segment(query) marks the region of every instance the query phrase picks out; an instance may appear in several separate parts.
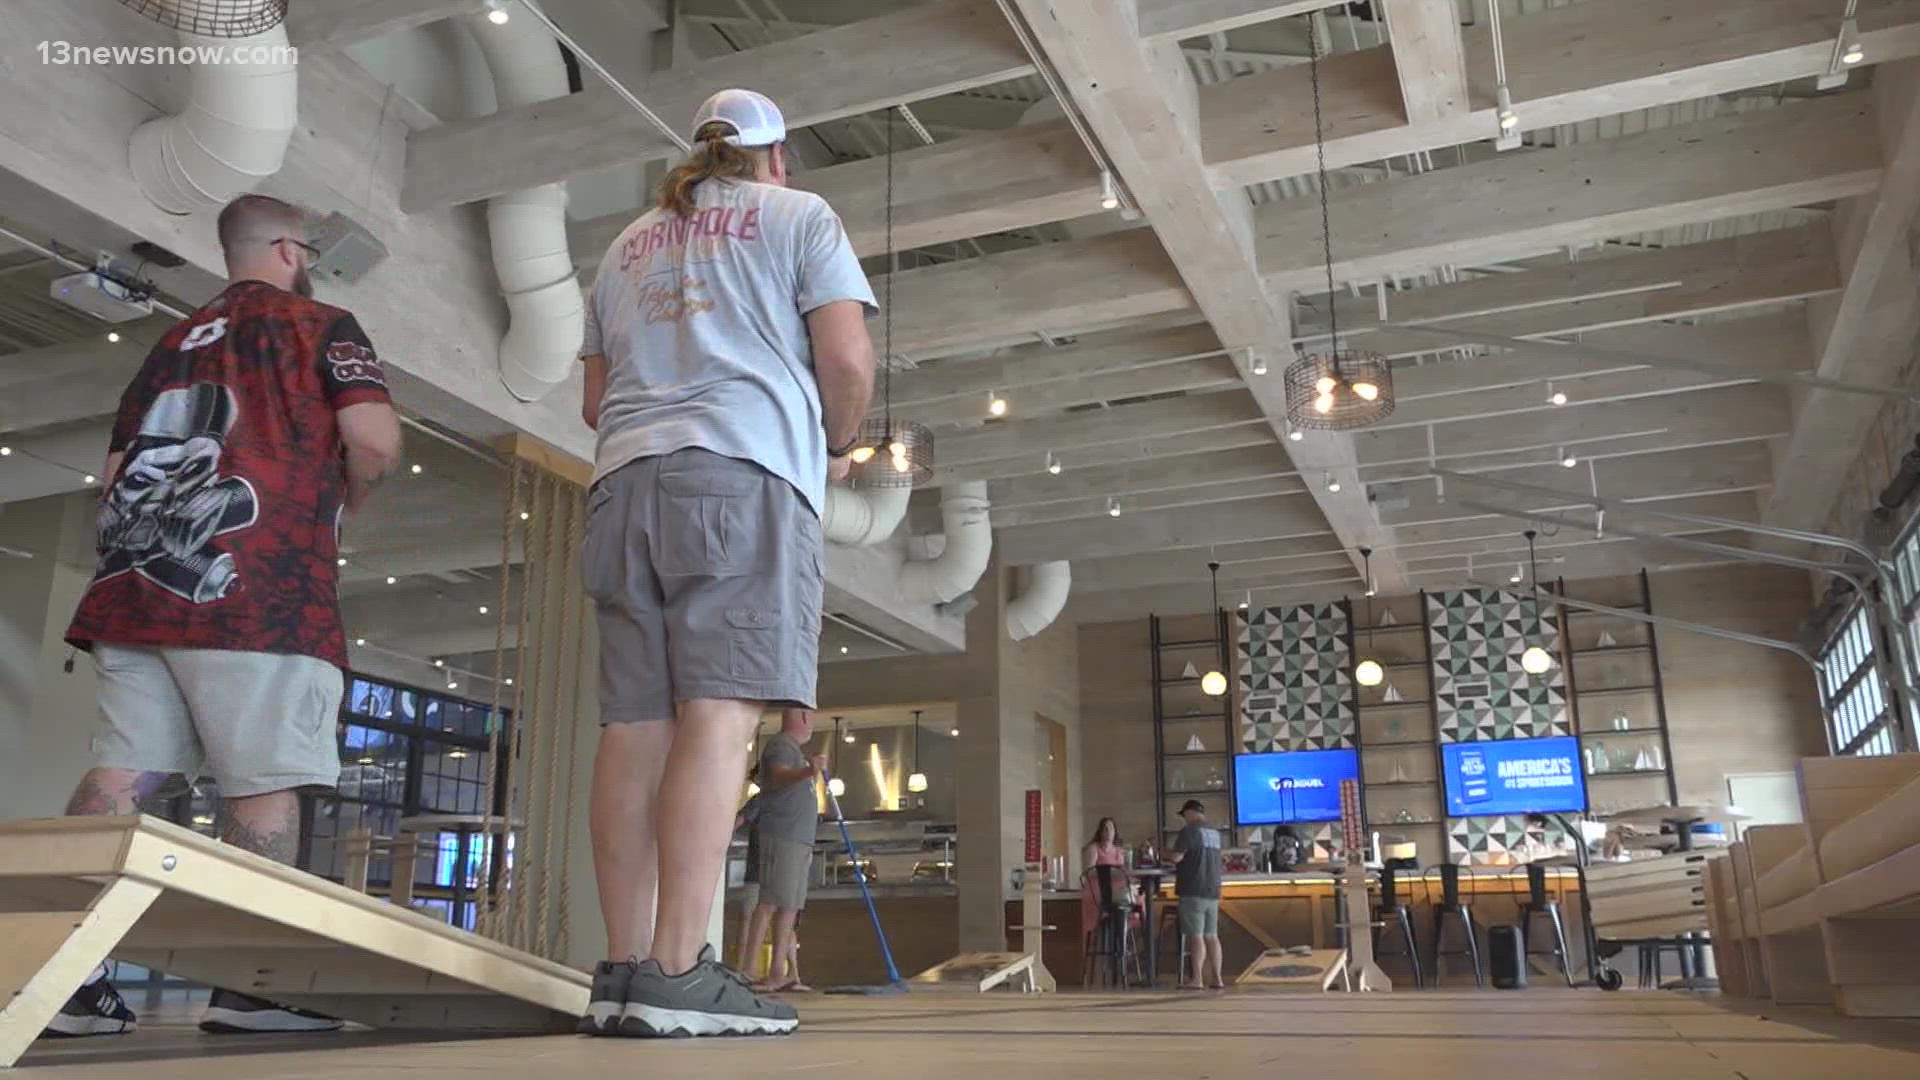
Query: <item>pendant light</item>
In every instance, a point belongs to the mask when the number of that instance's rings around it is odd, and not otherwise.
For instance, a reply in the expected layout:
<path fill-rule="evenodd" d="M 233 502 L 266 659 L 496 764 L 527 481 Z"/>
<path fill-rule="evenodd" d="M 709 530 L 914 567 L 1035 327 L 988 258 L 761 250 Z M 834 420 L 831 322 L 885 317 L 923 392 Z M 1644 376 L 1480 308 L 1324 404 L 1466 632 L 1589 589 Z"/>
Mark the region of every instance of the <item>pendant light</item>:
<path fill-rule="evenodd" d="M 913 769 L 907 781 L 907 790 L 914 794 L 924 793 L 928 788 L 928 779 L 920 769 L 918 762 L 918 753 L 920 742 L 921 710 L 914 710 L 913 753 Z"/>
<path fill-rule="evenodd" d="M 1530 675 L 1544 675 L 1552 669 L 1554 661 L 1551 653 L 1538 643 L 1527 646 L 1521 657 L 1521 668 Z M 1535 544 L 1537 531 L 1529 529 L 1524 534 L 1528 542 L 1531 590 L 1537 613 L 1539 602 L 1539 589 L 1537 575 L 1537 560 Z"/>
<path fill-rule="evenodd" d="M 1366 658 L 1361 660 L 1354 669 L 1354 679 L 1361 687 L 1376 687 L 1385 680 L 1385 672 L 1381 664 L 1373 658 L 1372 598 L 1375 592 L 1370 566 L 1372 548 L 1363 547 L 1358 550 L 1363 557 L 1365 585 L 1367 636 Z"/>
<path fill-rule="evenodd" d="M 863 485 L 887 488 L 923 486 L 932 480 L 934 465 L 933 435 L 925 425 L 906 420 L 895 421 L 891 411 L 891 377 L 893 369 L 894 282 L 901 268 L 894 237 L 895 186 L 894 121 L 892 108 L 885 113 L 885 241 L 889 270 L 883 285 L 883 346 L 881 358 L 883 403 L 882 418 L 863 421 L 856 447 L 850 456 Z M 991 398 L 1001 409 L 992 415 L 1005 415 L 1005 401 L 996 392 Z"/>
<path fill-rule="evenodd" d="M 1216 665 L 1202 676 L 1200 685 L 1203 693 L 1211 697 L 1219 697 L 1226 694 L 1228 687 L 1226 676 Z M 1216 561 L 1209 561 L 1209 567 L 1212 584 L 1212 604 L 1208 615 L 1215 621 L 1216 633 L 1219 619 L 1218 580 L 1218 571 L 1221 565 Z M 1215 660 L 1217 665 L 1219 658 L 1217 647 Z"/>
<path fill-rule="evenodd" d="M 834 721 L 835 736 L 830 746 L 830 754 L 828 791 L 832 797 L 837 798 L 844 796 L 846 789 L 845 783 L 838 774 L 837 763 L 838 747 L 843 717 L 835 716 Z"/>
<path fill-rule="evenodd" d="M 1313 92 L 1319 189 L 1330 335 L 1323 349 L 1306 355 L 1289 366 L 1285 374 L 1287 417 L 1292 429 L 1344 431 L 1370 426 L 1389 416 L 1396 409 L 1391 362 L 1382 354 L 1362 349 L 1343 349 L 1339 335 L 1330 220 L 1329 189 L 1319 74 L 1319 46 L 1315 21 L 1309 16 L 1310 72 Z"/>

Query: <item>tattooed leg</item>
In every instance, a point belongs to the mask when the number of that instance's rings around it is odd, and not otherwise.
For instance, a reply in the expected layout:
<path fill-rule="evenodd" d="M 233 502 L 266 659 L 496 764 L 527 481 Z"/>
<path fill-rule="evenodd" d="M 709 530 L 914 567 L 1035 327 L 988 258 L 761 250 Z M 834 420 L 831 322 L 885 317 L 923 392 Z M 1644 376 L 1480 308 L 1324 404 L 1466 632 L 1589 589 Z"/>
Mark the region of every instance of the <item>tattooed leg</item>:
<path fill-rule="evenodd" d="M 226 799 L 222 838 L 225 842 L 291 866 L 297 858 L 300 829 L 299 795 L 291 789 L 254 796 L 236 797 Z"/>
<path fill-rule="evenodd" d="M 139 803 L 152 797 L 170 777 L 171 773 L 120 769 L 94 768 L 85 773 L 70 799 L 65 812 L 70 816 L 121 816 L 139 813 Z"/>

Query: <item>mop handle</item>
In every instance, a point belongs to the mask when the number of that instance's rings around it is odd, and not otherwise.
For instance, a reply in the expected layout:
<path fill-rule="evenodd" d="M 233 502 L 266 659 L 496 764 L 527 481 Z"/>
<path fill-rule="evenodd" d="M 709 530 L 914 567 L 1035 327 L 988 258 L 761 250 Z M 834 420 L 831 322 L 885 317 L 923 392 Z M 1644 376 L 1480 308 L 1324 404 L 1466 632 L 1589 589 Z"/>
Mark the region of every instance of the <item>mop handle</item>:
<path fill-rule="evenodd" d="M 837 799 L 830 786 L 827 786 L 828 799 L 854 871 L 867 910 L 881 948 L 891 984 L 898 984 L 902 981 L 879 918 L 868 885 L 866 876 Z M 822 778 L 830 785 L 832 780 L 829 770 L 822 768 Z"/>

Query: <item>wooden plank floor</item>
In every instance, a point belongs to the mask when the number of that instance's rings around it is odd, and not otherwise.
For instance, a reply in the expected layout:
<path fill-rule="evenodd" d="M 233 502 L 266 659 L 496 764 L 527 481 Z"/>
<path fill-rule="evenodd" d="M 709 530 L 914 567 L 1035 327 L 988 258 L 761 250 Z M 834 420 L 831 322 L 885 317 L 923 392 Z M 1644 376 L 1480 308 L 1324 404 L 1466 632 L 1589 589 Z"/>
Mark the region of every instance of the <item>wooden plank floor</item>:
<path fill-rule="evenodd" d="M 21 1076 L 37 1080 L 339 1080 L 435 1080 L 490 1075 L 560 1080 L 636 1076 L 651 1080 L 751 1076 L 960 1080 L 1271 1077 L 1304 1076 L 1501 1080 L 1507 1076 L 1590 1076 L 1718 1080 L 1912 1080 L 1920 1075 L 1920 1022 L 1846 1022 L 1821 1009 L 1756 1010 L 1685 995 L 1539 989 L 1520 993 L 1428 992 L 1374 997 L 1260 994 L 1107 996 L 815 998 L 803 1001 L 803 1031 L 790 1039 L 662 1043 L 556 1037 L 424 1042 L 367 1032 L 315 1037 L 209 1038 L 185 1026 L 153 1024 L 125 1040 L 38 1044 L 21 1064 Z"/>

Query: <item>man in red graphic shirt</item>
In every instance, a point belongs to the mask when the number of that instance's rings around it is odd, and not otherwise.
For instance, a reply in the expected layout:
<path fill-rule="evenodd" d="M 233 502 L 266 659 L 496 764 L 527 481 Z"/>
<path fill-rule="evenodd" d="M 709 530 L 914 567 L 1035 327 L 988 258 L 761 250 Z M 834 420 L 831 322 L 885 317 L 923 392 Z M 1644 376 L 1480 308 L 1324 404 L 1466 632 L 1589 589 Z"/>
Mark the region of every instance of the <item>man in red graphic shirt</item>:
<path fill-rule="evenodd" d="M 97 521 L 97 571 L 68 632 L 69 643 L 91 651 L 98 679 L 97 764 L 81 780 L 66 810 L 70 815 L 128 815 L 173 773 L 214 776 L 224 799 L 223 840 L 286 864 L 295 859 L 300 821 L 298 794 L 337 783 L 336 721 L 348 656 L 337 597 L 337 540 L 341 521 L 397 463 L 402 442 L 378 357 L 352 314 L 313 300 L 303 212 L 275 198 L 246 194 L 225 207 L 217 223 L 230 283 L 226 290 L 164 335 L 124 393 L 109 448 Z M 339 1022 L 219 989 L 201 1026 L 218 1032 L 337 1029 Z M 76 992 L 47 1032 L 62 1035 L 114 1034 L 132 1029 L 135 1017 L 102 978 Z"/>

